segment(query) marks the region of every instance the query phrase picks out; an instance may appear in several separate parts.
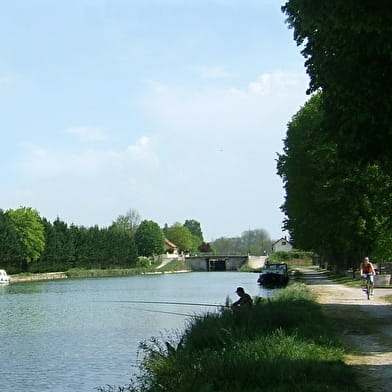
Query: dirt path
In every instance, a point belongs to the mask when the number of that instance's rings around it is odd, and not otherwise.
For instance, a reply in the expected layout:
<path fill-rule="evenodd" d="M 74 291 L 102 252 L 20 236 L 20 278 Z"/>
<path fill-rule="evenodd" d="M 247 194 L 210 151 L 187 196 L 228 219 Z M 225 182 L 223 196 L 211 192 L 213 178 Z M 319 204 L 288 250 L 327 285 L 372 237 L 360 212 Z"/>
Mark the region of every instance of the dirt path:
<path fill-rule="evenodd" d="M 374 296 L 367 300 L 365 293 L 357 288 L 349 288 L 331 281 L 319 270 L 301 269 L 306 282 L 316 294 L 318 302 L 323 305 L 323 310 L 342 336 L 342 340 L 347 349 L 346 363 L 355 367 L 361 382 L 365 387 L 365 391 L 374 392 L 392 392 L 392 306 L 382 298 L 392 294 L 392 289 L 376 288 L 374 292 Z"/>

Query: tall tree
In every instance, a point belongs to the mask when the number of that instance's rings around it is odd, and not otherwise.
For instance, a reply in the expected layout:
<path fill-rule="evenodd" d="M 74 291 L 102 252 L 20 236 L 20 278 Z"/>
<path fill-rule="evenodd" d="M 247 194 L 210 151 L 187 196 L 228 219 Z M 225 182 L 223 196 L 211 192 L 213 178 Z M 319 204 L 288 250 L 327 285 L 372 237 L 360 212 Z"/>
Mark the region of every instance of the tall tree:
<path fill-rule="evenodd" d="M 296 247 L 306 249 L 311 249 L 331 258 L 335 264 L 342 267 L 351 266 L 364 254 L 374 249 L 380 230 L 381 225 L 385 225 L 385 212 L 391 210 L 386 208 L 382 200 L 387 195 L 391 195 L 391 178 L 376 164 L 359 164 L 340 158 L 335 144 L 323 139 L 323 118 L 325 108 L 322 104 L 323 94 L 320 93 L 311 98 L 307 104 L 294 116 L 288 127 L 287 136 L 284 142 L 284 154 L 278 158 L 278 174 L 283 178 L 286 195 L 282 210 L 286 214 L 285 227 L 290 233 Z"/>
<path fill-rule="evenodd" d="M 290 0 L 281 8 L 287 16 L 287 22 L 294 30 L 294 37 L 298 45 L 302 46 L 302 53 L 306 59 L 305 63 L 310 79 L 310 93 L 321 89 L 324 93 L 325 116 L 322 136 L 337 144 L 337 152 L 340 156 L 363 162 L 373 162 L 378 161 L 390 169 L 391 160 L 390 147 L 392 143 L 392 73 L 392 16 L 390 1 L 350 0 Z"/>
<path fill-rule="evenodd" d="M 16 231 L 12 227 L 9 217 L 7 213 L 0 209 L 0 260 L 2 268 L 6 268 L 10 273 L 20 273 L 24 263 L 24 252 Z"/>
<path fill-rule="evenodd" d="M 244 231 L 240 237 L 236 237 L 228 238 L 224 237 L 216 239 L 211 245 L 214 250 L 217 254 L 239 254 L 243 255 L 249 253 L 253 255 L 263 255 L 265 251 L 270 252 L 272 248 L 272 242 L 266 230 L 262 229 L 257 229 L 253 230 Z"/>
<path fill-rule="evenodd" d="M 197 221 L 193 219 L 187 219 L 184 224 L 184 228 L 185 227 L 189 230 L 192 235 L 198 237 L 201 241 L 205 240 L 203 238 L 203 234 L 201 228 L 200 222 Z"/>
<path fill-rule="evenodd" d="M 245 252 L 254 255 L 262 255 L 266 252 L 271 252 L 271 240 L 266 230 L 262 229 L 257 229 L 253 230 L 248 230 L 242 233 L 241 237 Z"/>
<path fill-rule="evenodd" d="M 163 253 L 164 249 L 164 237 L 163 233 L 161 229 L 157 223 L 150 220 L 143 220 L 136 231 L 134 237 L 138 252 L 138 256 L 145 256 L 147 257 L 155 255 L 159 255 Z"/>
<path fill-rule="evenodd" d="M 136 244 L 134 240 L 134 236 L 130 236 L 123 230 L 114 225 L 105 230 L 105 240 L 106 258 L 110 267 L 117 266 L 121 266 L 130 267 L 136 265 L 137 255 L 137 251 Z"/>
<path fill-rule="evenodd" d="M 16 233 L 22 249 L 23 251 L 24 262 L 29 263 L 39 258 L 45 247 L 44 227 L 37 211 L 29 207 L 22 207 L 15 210 L 10 209 L 6 212 L 9 218 L 10 224 L 13 229 Z"/>
<path fill-rule="evenodd" d="M 114 220 L 114 224 L 115 224 L 122 228 L 132 236 L 134 235 L 141 221 L 141 217 L 137 210 L 135 209 L 129 209 L 125 215 L 119 215 L 115 221 Z"/>
<path fill-rule="evenodd" d="M 193 238 L 191 233 L 188 228 L 184 226 L 177 222 L 173 225 L 167 228 L 165 232 L 166 238 L 173 243 L 178 246 L 180 251 L 189 251 L 193 250 Z"/>
<path fill-rule="evenodd" d="M 42 218 L 42 223 L 44 227 L 45 244 L 45 248 L 38 260 L 35 261 L 29 264 L 29 272 L 40 272 L 63 271 L 73 267 L 75 250 L 72 236 L 67 224 L 57 217 L 53 223 L 49 222 L 46 218 Z"/>

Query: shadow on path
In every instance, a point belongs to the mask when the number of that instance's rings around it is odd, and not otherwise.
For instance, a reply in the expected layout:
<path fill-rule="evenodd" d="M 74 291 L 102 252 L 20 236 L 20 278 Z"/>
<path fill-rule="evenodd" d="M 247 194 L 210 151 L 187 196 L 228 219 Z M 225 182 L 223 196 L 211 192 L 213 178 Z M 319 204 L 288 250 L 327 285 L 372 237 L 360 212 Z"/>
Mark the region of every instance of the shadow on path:
<path fill-rule="evenodd" d="M 365 391 L 390 392 L 392 387 L 392 306 L 382 298 L 392 294 L 392 289 L 375 289 L 374 296 L 368 301 L 364 292 L 359 288 L 352 288 L 337 283 L 330 279 L 324 272 L 316 270 L 300 268 L 304 280 L 315 294 L 318 302 L 320 303 L 324 312 L 341 338 L 342 342 L 346 348 L 346 354 L 345 362 L 356 369 L 361 385 L 365 386 Z"/>

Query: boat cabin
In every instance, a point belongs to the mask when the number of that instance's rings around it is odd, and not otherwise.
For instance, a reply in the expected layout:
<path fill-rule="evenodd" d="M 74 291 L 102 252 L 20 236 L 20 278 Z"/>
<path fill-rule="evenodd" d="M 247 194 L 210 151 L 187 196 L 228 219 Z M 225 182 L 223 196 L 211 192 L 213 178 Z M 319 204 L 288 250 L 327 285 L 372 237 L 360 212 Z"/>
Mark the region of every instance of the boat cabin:
<path fill-rule="evenodd" d="M 6 284 L 10 283 L 10 279 L 5 270 L 4 269 L 0 269 L 0 284 Z"/>

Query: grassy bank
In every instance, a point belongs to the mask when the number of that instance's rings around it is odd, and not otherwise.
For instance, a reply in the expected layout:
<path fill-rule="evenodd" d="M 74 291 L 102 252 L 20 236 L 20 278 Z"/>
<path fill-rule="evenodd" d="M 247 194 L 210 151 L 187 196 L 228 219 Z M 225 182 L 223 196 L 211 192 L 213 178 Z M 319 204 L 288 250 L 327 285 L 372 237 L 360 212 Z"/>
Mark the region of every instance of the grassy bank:
<path fill-rule="evenodd" d="M 101 388 L 100 391 L 159 392 L 163 391 L 190 392 L 244 392 L 257 392 L 261 391 L 276 392 L 314 392 L 360 391 L 359 386 L 355 383 L 352 371 L 343 361 L 344 351 L 321 312 L 320 306 L 314 302 L 308 289 L 303 284 L 296 284 L 278 292 L 271 300 L 260 299 L 251 309 L 240 309 L 233 311 L 226 307 L 218 313 L 192 319 L 182 336 L 164 341 L 153 339 L 141 345 L 145 355 L 141 368 L 141 376 L 130 386 L 118 388 L 112 387 Z"/>
<path fill-rule="evenodd" d="M 14 283 L 18 283 L 34 281 L 38 281 L 71 278 L 91 278 L 108 277 L 129 276 L 152 273 L 164 273 L 190 270 L 183 260 L 172 260 L 163 267 L 158 269 L 156 264 L 149 267 L 118 268 L 104 269 L 86 269 L 74 268 L 64 272 L 38 273 L 24 273 L 11 275 L 11 281 Z"/>
<path fill-rule="evenodd" d="M 135 267 L 127 269 L 96 269 L 92 270 L 78 269 L 72 269 L 67 271 L 66 273 L 69 278 L 81 278 L 106 277 L 127 276 L 138 275 L 142 274 L 155 273 L 160 273 L 175 272 L 180 271 L 189 270 L 189 268 L 184 261 L 175 259 L 166 264 L 162 268 L 157 268 L 157 265 L 153 265 L 148 267 Z"/>

